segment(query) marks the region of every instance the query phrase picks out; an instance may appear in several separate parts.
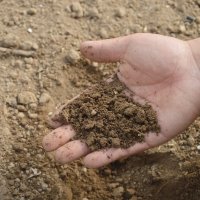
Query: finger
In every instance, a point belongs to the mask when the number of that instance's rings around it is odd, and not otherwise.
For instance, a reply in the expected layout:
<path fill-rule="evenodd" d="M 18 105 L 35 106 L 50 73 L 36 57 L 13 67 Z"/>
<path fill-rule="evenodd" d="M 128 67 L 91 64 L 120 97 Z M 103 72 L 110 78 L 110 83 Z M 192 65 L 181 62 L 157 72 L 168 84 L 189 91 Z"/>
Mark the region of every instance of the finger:
<path fill-rule="evenodd" d="M 121 60 L 122 59 L 125 52 L 129 43 L 130 36 L 126 36 L 124 37 L 120 37 L 112 39 L 103 40 L 97 41 L 87 41 L 82 43 L 80 49 L 81 49 L 81 53 L 87 58 L 94 61 L 101 62 L 116 62 Z"/>
<path fill-rule="evenodd" d="M 62 164 L 68 163 L 72 161 L 82 157 L 83 156 L 89 153 L 89 149 L 86 144 L 80 141 L 81 140 L 76 140 L 68 143 L 58 149 L 57 150 L 55 156 L 56 161 Z"/>
<path fill-rule="evenodd" d="M 127 149 L 119 149 L 121 148 L 115 149 L 111 149 L 100 151 L 98 151 L 88 154 L 83 160 L 84 165 L 90 168 L 98 168 L 106 165 L 121 158 L 122 158 L 135 154 L 142 152 L 150 147 L 145 143 L 138 143 L 133 146 Z"/>
<path fill-rule="evenodd" d="M 66 126 L 62 126 L 56 129 L 47 135 L 43 138 L 43 146 L 46 151 L 52 151 L 63 145 L 67 142 L 72 138 L 74 137 L 75 133 L 75 132 L 71 126 L 69 125 L 64 125 Z"/>

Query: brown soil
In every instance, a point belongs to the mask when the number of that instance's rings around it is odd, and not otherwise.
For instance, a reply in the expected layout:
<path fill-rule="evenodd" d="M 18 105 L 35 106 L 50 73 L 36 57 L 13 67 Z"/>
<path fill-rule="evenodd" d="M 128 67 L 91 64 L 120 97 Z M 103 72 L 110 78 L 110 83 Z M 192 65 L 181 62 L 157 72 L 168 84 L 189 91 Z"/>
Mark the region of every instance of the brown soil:
<path fill-rule="evenodd" d="M 63 110 L 61 114 L 64 118 L 66 123 L 71 124 L 77 133 L 76 139 L 80 139 L 84 141 L 89 146 L 91 150 L 96 150 L 104 148 L 127 148 L 134 144 L 134 143 L 143 141 L 145 133 L 152 132 L 159 132 L 160 128 L 157 122 L 157 118 L 156 113 L 149 104 L 141 105 L 133 101 L 133 100 L 130 96 L 134 94 L 130 93 L 128 98 L 124 91 L 128 92 L 125 86 L 121 83 L 115 75 L 112 82 L 107 82 L 103 81 L 96 85 L 90 89 L 88 89 L 72 102 L 68 104 Z"/>
<path fill-rule="evenodd" d="M 96 170 L 86 168 L 78 161 L 62 167 L 53 161 L 51 154 L 46 154 L 41 146 L 42 137 L 50 131 L 45 123 L 48 113 L 53 111 L 58 104 L 72 98 L 94 83 L 103 79 L 113 72 L 114 66 L 88 62 L 84 62 L 76 56 L 69 57 L 69 50 L 74 49 L 78 54 L 80 41 L 103 39 L 140 32 L 146 32 L 162 34 L 186 40 L 200 36 L 200 0 L 168 0 L 164 1 L 160 0 L 117 0 L 30 0 L 0 0 L 0 145 L 0 200 L 8 200 L 88 200 L 166 200 L 200 200 L 199 184 L 200 180 L 199 169 L 200 152 L 197 148 L 200 143 L 200 119 L 196 120 L 186 131 L 166 144 L 148 151 L 142 155 L 135 156 L 126 160 L 116 162 L 104 168 Z M 29 91 L 29 98 L 18 101 L 19 94 Z"/>

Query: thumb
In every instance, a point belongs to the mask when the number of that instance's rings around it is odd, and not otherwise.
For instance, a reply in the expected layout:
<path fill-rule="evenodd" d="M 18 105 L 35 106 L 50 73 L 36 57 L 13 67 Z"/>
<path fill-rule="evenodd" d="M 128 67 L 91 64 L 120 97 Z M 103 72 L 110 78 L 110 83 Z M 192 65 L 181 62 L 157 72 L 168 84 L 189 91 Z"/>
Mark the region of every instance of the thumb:
<path fill-rule="evenodd" d="M 127 48 L 128 44 L 130 41 L 130 36 L 123 36 L 125 37 L 120 37 L 116 38 L 103 40 L 97 41 L 87 41 L 82 43 L 80 49 L 82 54 L 87 58 L 93 61 L 102 62 L 116 62 L 121 60 Z"/>

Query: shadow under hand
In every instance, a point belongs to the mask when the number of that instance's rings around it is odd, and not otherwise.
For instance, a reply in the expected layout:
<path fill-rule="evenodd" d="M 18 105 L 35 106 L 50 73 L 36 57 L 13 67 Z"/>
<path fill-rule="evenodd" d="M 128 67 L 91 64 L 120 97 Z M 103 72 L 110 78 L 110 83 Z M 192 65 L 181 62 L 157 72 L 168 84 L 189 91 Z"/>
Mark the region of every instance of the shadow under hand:
<path fill-rule="evenodd" d="M 194 200 L 198 200 L 200 196 L 200 189 L 199 185 L 200 181 L 200 157 L 194 159 L 185 161 L 181 161 L 175 154 L 168 152 L 162 153 L 148 153 L 138 156 L 134 157 L 124 160 L 116 162 L 101 170 L 100 173 L 105 176 L 105 172 L 109 180 L 106 181 L 115 182 L 124 187 L 123 198 L 125 200 L 137 199 L 139 197 L 143 200 L 181 200 L 185 199 Z M 130 189 L 136 191 L 132 194 L 130 194 Z"/>

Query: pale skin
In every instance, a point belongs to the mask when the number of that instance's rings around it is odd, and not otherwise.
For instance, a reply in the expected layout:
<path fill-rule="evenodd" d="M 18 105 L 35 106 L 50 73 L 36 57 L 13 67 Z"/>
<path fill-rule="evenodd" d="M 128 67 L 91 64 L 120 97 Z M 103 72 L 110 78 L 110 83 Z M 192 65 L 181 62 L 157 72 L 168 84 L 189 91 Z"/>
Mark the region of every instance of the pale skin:
<path fill-rule="evenodd" d="M 160 35 L 150 34 L 143 34 L 141 33 L 107 40 L 97 41 L 88 41 L 81 44 L 81 53 L 87 58 L 93 61 L 100 62 L 120 62 L 119 69 L 117 74 L 121 82 L 125 83 L 128 88 L 136 94 L 134 100 L 141 102 L 148 101 L 157 112 L 159 123 L 162 131 L 158 134 L 154 133 L 148 133 L 142 143 L 138 143 L 127 149 L 114 149 L 100 150 L 95 152 L 91 152 L 86 144 L 78 140 L 71 140 L 76 133 L 70 125 L 63 125 L 60 121 L 56 114 L 52 116 L 51 125 L 56 129 L 43 138 L 43 146 L 46 151 L 55 151 L 55 159 L 62 164 L 68 163 L 79 158 L 83 158 L 84 165 L 91 168 L 97 168 L 105 165 L 124 157 L 128 157 L 165 143 L 179 134 L 187 128 L 198 116 L 200 111 L 200 39 L 184 41 L 173 38 Z"/>

